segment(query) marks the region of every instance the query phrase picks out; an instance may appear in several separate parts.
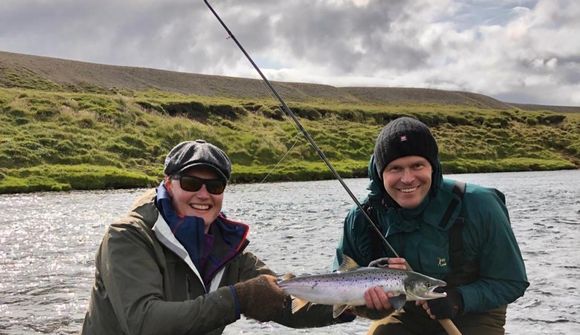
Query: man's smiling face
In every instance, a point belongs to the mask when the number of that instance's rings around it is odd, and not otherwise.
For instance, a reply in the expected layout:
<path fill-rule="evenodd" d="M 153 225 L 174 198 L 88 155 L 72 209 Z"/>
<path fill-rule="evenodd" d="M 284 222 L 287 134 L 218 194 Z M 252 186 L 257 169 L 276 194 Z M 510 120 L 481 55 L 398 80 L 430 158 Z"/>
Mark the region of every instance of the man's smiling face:
<path fill-rule="evenodd" d="M 393 200 L 398 203 L 401 207 L 410 209 L 415 208 L 422 202 L 429 192 L 432 182 L 432 167 L 428 160 L 420 156 L 405 156 L 392 161 L 387 165 L 382 174 L 384 187 Z"/>

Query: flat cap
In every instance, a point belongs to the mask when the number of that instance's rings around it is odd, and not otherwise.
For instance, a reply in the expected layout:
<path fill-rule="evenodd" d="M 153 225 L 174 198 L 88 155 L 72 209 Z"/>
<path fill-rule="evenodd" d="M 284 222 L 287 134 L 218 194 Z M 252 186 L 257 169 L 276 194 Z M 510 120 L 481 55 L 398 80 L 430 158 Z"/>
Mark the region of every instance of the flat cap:
<path fill-rule="evenodd" d="M 197 140 L 181 142 L 170 151 L 165 160 L 164 167 L 164 175 L 169 176 L 179 174 L 190 168 L 198 166 L 205 166 L 214 169 L 222 179 L 228 181 L 231 175 L 231 161 L 224 151 L 212 144 L 200 139 Z"/>

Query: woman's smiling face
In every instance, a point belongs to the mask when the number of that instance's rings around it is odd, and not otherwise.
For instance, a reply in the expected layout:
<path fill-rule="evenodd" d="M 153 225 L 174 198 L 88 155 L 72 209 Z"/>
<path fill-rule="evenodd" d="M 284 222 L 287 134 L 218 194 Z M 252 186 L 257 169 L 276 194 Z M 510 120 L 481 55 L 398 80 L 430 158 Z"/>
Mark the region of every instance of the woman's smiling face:
<path fill-rule="evenodd" d="M 222 208 L 224 193 L 218 194 L 209 193 L 205 184 L 197 191 L 186 191 L 181 187 L 180 180 L 167 177 L 165 179 L 165 185 L 171 197 L 174 210 L 181 216 L 195 216 L 203 219 L 206 227 L 206 232 L 218 216 Z M 207 167 L 193 167 L 182 174 L 184 174 L 208 180 L 213 180 L 221 178 L 213 169 Z"/>

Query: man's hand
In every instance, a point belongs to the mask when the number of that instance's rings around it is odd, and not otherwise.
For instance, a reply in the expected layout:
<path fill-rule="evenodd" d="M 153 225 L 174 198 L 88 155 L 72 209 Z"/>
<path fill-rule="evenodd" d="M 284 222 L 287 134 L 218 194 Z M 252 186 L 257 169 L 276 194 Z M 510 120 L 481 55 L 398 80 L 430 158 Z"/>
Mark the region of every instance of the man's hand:
<path fill-rule="evenodd" d="M 368 310 L 366 314 L 369 312 L 382 312 L 383 315 L 387 315 L 395 309 L 388 300 L 396 296 L 391 292 L 385 292 L 380 286 L 370 288 L 364 293 L 365 305 Z M 370 262 L 368 267 L 374 267 L 386 269 L 393 269 L 406 270 L 406 260 L 403 258 L 390 258 L 386 257 L 384 258 L 380 258 Z M 356 309 L 354 309 L 355 314 L 365 314 L 363 313 L 357 313 Z M 360 309 L 365 307 L 357 307 Z"/>
<path fill-rule="evenodd" d="M 382 310 L 386 310 L 393 309 L 388 299 L 394 296 L 392 292 L 385 292 L 381 286 L 375 286 L 377 287 L 372 287 L 367 290 L 364 294 L 365 302 L 366 307 L 370 309 Z"/>
<path fill-rule="evenodd" d="M 381 258 L 371 261 L 368 266 L 369 267 L 386 268 L 403 270 L 407 270 L 406 261 L 404 258 L 395 258 L 383 257 L 385 258 Z"/>
<path fill-rule="evenodd" d="M 390 292 L 385 292 L 381 287 L 377 286 L 368 289 L 364 294 L 365 301 L 365 305 L 361 306 L 355 306 L 351 308 L 352 313 L 358 316 L 373 320 L 381 319 L 387 316 L 394 311 L 388 299 L 394 295 Z"/>
<path fill-rule="evenodd" d="M 417 301 L 417 305 L 419 305 L 423 307 L 431 319 L 452 319 L 459 315 L 463 314 L 463 299 L 460 293 L 455 289 L 450 289 L 445 293 L 447 293 L 447 297 L 424 301 Z"/>
<path fill-rule="evenodd" d="M 280 315 L 285 303 L 286 295 L 278 285 L 276 277 L 269 275 L 262 275 L 234 285 L 239 300 L 241 313 L 250 318 L 263 322 L 272 320 L 276 315 Z"/>

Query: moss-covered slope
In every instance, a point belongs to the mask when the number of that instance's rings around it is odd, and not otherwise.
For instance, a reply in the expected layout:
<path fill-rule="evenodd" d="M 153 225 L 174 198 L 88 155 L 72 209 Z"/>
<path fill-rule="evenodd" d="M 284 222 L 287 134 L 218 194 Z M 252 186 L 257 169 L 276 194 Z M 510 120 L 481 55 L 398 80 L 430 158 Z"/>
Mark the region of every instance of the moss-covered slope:
<path fill-rule="evenodd" d="M 180 141 L 203 138 L 224 148 L 234 162 L 233 182 L 259 181 L 269 174 L 267 181 L 331 178 L 331 174 L 294 126 L 293 122 L 285 117 L 271 99 L 238 99 L 197 96 L 155 91 L 108 94 L 61 92 L 14 88 L 0 90 L 0 192 L 139 187 L 156 184 L 160 180 L 163 161 L 168 150 Z M 438 140 L 446 172 L 544 170 L 577 168 L 580 164 L 580 114 L 515 109 L 494 109 L 452 105 L 424 104 L 373 104 L 337 102 L 296 102 L 289 105 L 343 177 L 362 176 L 366 174 L 366 165 L 379 129 L 390 120 L 401 115 L 412 115 L 431 126 Z"/>

